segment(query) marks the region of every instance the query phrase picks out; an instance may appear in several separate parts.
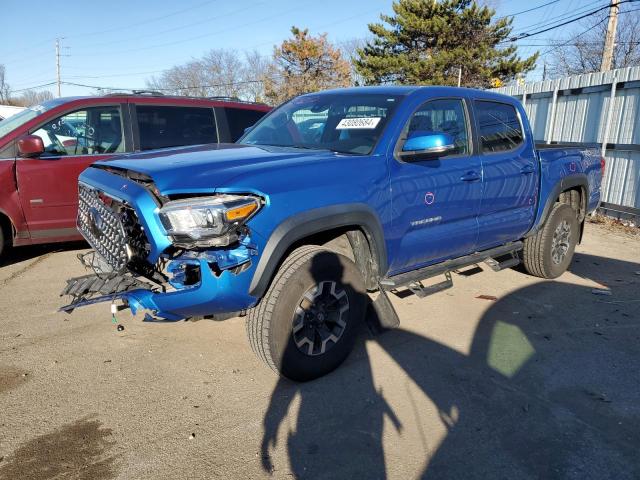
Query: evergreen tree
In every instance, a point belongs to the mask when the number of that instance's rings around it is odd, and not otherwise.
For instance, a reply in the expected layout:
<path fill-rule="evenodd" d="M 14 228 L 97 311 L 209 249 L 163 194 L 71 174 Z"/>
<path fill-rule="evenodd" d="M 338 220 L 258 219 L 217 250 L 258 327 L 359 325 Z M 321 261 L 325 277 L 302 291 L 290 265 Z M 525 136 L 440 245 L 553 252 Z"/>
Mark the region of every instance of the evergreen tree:
<path fill-rule="evenodd" d="M 524 60 L 517 55 L 517 47 L 505 42 L 512 30 L 512 18 L 492 19 L 495 11 L 472 0 L 398 0 L 393 3 L 394 15 L 381 15 L 381 20 L 387 24 L 369 24 L 369 29 L 375 38 L 359 51 L 355 63 L 356 69 L 368 84 L 389 83 L 431 85 L 457 85 L 458 73 L 462 67 L 462 85 L 473 87 L 488 87 L 508 81 L 534 68 L 538 53 Z"/>

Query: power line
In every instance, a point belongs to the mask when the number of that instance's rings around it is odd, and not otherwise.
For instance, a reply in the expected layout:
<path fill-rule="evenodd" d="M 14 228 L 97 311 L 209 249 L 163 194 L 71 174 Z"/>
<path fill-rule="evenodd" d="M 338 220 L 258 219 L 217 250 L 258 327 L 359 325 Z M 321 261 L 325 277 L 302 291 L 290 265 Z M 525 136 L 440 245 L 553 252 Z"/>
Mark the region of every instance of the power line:
<path fill-rule="evenodd" d="M 525 32 L 534 28 L 543 28 L 568 19 L 580 14 L 588 12 L 597 4 L 602 4 L 603 0 L 597 0 L 592 2 L 585 4 L 574 10 L 567 10 L 562 13 L 550 17 L 544 16 L 542 20 L 536 22 L 523 27 L 516 28 L 515 33 Z"/>
<path fill-rule="evenodd" d="M 224 29 L 187 38 L 182 38 L 179 40 L 144 47 L 107 52 L 110 54 L 119 54 L 136 52 L 158 48 L 167 47 L 190 42 L 194 40 L 215 36 L 231 31 L 235 31 L 239 28 L 243 27 L 247 27 L 267 21 L 279 18 L 285 13 L 289 13 L 293 11 L 304 9 L 306 5 L 300 5 L 294 8 L 284 10 L 285 11 L 259 19 L 253 22 L 246 23 L 240 27 L 234 26 Z M 75 56 L 93 57 L 97 54 L 95 52 L 90 54 L 80 54 Z"/>
<path fill-rule="evenodd" d="M 150 18 L 124 26 L 114 28 L 100 31 L 95 31 L 66 36 L 69 38 L 78 38 L 97 35 L 130 29 L 140 25 L 144 25 L 150 23 L 187 12 L 187 11 L 196 9 L 207 4 L 213 3 L 220 0 L 208 0 L 192 6 L 168 13 L 158 17 Z M 15 57 L 9 57 L 9 59 L 14 58 L 22 58 L 24 51 L 31 51 L 42 45 L 50 45 L 52 41 L 56 41 L 54 37 L 49 39 L 36 43 L 26 47 L 22 50 L 20 55 Z M 3 64 L 7 65 L 11 64 L 29 62 L 36 58 L 42 57 L 49 54 L 43 54 L 32 56 L 25 60 L 24 59 L 15 61 L 9 60 L 9 62 L 3 60 Z"/>
<path fill-rule="evenodd" d="M 38 85 L 30 86 L 32 87 L 23 88 L 15 90 L 11 90 L 12 93 L 16 93 L 24 91 L 31 90 L 35 89 L 50 86 L 55 85 L 58 83 L 55 81 L 54 81 L 47 83 Z M 61 82 L 64 83 L 66 82 Z"/>
<path fill-rule="evenodd" d="M 93 85 L 70 82 L 63 81 L 62 83 L 67 85 L 81 87 L 105 90 L 124 91 L 143 90 L 166 91 L 180 91 L 203 88 L 215 88 L 232 86 L 249 84 L 264 83 L 263 79 L 257 80 L 246 80 L 216 84 L 197 85 L 182 87 L 165 88 L 135 87 L 105 87 Z"/>
<path fill-rule="evenodd" d="M 542 29 L 535 32 L 528 33 L 524 33 L 509 39 L 504 42 L 499 43 L 514 42 L 526 38 L 550 31 L 555 29 L 575 22 L 581 20 L 601 11 L 609 8 L 608 4 L 607 6 L 596 9 L 588 13 L 579 16 L 554 26 Z M 639 0 L 624 0 L 620 2 L 619 1 L 619 5 L 626 3 L 631 3 Z"/>
<path fill-rule="evenodd" d="M 100 31 L 94 31 L 81 34 L 71 35 L 67 36 L 70 38 L 76 38 L 99 35 L 106 33 L 110 33 L 125 30 L 131 30 L 132 28 L 151 23 L 181 14 L 201 7 L 205 5 L 217 2 L 218 0 L 206 0 L 195 5 L 168 13 L 160 16 L 147 19 L 123 26 Z"/>
<path fill-rule="evenodd" d="M 510 14 L 502 15 L 504 16 L 497 17 L 497 21 L 498 20 L 509 17 L 513 17 L 526 13 L 537 10 L 542 8 L 559 2 L 561 0 L 554 0 L 547 3 L 525 10 Z"/>
<path fill-rule="evenodd" d="M 541 53 L 540 56 L 543 56 L 565 46 L 571 45 L 575 40 L 596 28 L 609 19 L 606 17 L 577 35 L 562 43 L 546 50 Z M 620 12 L 620 14 L 633 12 L 640 11 L 640 8 Z M 615 42 L 618 44 L 633 44 L 637 42 Z"/>
<path fill-rule="evenodd" d="M 258 5 L 267 3 L 263 1 L 258 1 L 242 8 L 225 13 L 203 19 L 195 22 L 191 22 L 185 25 L 170 28 L 165 30 L 155 31 L 154 33 L 143 35 L 136 37 L 88 45 L 82 45 L 81 48 L 88 48 L 92 49 L 98 47 L 102 47 L 117 44 L 131 42 L 150 37 L 154 37 L 176 31 L 195 27 L 196 26 L 208 23 L 215 20 L 226 17 L 236 15 L 247 10 L 253 9 Z"/>

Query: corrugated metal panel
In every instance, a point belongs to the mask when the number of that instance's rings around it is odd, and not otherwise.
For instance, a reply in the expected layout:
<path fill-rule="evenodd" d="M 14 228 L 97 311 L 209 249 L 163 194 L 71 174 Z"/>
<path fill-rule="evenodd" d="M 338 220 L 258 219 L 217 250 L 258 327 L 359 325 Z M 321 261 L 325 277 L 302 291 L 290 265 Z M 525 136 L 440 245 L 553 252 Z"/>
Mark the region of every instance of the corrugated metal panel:
<path fill-rule="evenodd" d="M 522 101 L 526 91 L 525 109 L 530 120 L 535 140 L 539 141 L 580 142 L 592 142 L 603 143 L 611 100 L 611 86 L 614 81 L 621 86 L 616 91 L 606 143 L 640 146 L 640 88 L 635 84 L 624 86 L 632 88 L 622 88 L 621 82 L 634 82 L 640 80 L 640 67 L 631 67 L 607 72 L 599 72 L 494 89 L 497 92 L 512 96 Z M 618 149 L 606 151 L 607 165 L 606 174 L 603 184 L 603 201 L 613 204 L 636 208 L 640 208 L 640 151 L 625 151 Z M 556 89 L 563 94 L 557 97 L 554 122 L 550 117 L 552 112 L 553 93 Z M 572 92 L 571 89 L 602 87 L 589 90 Z M 548 130 L 553 123 L 552 133 Z"/>
<path fill-rule="evenodd" d="M 547 80 L 528 83 L 523 86 L 519 85 L 512 85 L 498 88 L 492 90 L 497 92 L 512 96 L 517 96 L 521 97 L 526 90 L 527 94 L 546 92 L 552 92 L 556 87 L 560 90 L 579 88 L 611 84 L 615 76 L 617 82 L 626 82 L 640 80 L 640 67 L 629 67 L 605 72 L 598 72 L 566 77 L 554 80 Z"/>
<path fill-rule="evenodd" d="M 629 207 L 640 208 L 640 152 L 632 152 L 617 151 L 613 152 L 608 152 L 606 156 L 606 172 L 603 184 L 603 190 L 602 201 L 613 204 Z"/>
<path fill-rule="evenodd" d="M 545 139 L 545 135 L 551 102 L 551 98 L 543 97 L 545 98 L 537 98 L 527 99 L 525 106 L 525 109 L 531 125 L 535 139 L 541 141 Z"/>
<path fill-rule="evenodd" d="M 640 144 L 640 125 L 639 120 L 640 110 L 639 106 L 640 98 L 640 88 L 617 90 L 608 140 L 609 143 Z M 602 141 L 603 136 L 604 124 L 606 116 L 601 123 L 600 133 L 598 137 L 598 141 Z M 607 96 L 605 109 L 608 109 L 610 98 Z"/>
<path fill-rule="evenodd" d="M 599 92 L 591 94 L 583 94 L 568 96 L 562 96 L 558 98 L 556 109 L 556 119 L 554 125 L 552 140 L 556 141 L 579 142 L 596 142 L 598 139 L 598 126 L 601 122 L 601 116 L 603 109 L 603 102 L 606 92 Z"/>

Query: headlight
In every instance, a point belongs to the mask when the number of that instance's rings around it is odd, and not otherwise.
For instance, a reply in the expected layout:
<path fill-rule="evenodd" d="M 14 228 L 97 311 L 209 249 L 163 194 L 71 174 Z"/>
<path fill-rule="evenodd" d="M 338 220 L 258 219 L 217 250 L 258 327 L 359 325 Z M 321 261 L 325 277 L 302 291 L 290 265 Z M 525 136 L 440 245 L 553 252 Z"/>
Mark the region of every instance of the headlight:
<path fill-rule="evenodd" d="M 159 216 L 164 227 L 177 246 L 193 247 L 226 246 L 238 239 L 238 228 L 259 210 L 261 203 L 258 198 L 250 196 L 220 194 L 222 195 L 189 198 L 167 202 L 159 211 Z"/>

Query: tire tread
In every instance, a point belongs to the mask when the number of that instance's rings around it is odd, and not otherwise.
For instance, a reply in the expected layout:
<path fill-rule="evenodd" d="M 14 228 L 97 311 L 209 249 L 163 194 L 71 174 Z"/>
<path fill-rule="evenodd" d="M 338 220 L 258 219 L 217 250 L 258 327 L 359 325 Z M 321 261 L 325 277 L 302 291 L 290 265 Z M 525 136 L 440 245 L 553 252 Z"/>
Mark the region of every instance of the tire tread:
<path fill-rule="evenodd" d="M 246 329 L 252 351 L 270 368 L 278 374 L 278 368 L 269 344 L 271 319 L 276 303 L 290 277 L 316 253 L 326 251 L 323 247 L 312 245 L 306 245 L 294 250 L 285 260 L 277 272 L 269 288 L 259 304 L 248 312 L 246 323 Z"/>

